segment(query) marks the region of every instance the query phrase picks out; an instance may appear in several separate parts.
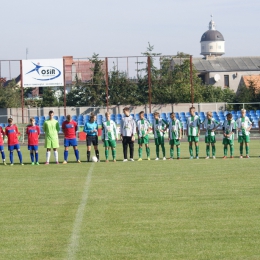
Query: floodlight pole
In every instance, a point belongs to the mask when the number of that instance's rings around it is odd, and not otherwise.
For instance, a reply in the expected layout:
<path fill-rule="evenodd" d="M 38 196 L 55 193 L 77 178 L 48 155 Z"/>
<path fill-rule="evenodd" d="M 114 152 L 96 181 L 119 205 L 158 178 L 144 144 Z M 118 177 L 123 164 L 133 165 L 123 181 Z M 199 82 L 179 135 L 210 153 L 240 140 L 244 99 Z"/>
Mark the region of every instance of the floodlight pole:
<path fill-rule="evenodd" d="M 190 80 L 191 94 L 191 100 L 192 106 L 193 108 L 194 98 L 194 93 L 193 82 L 193 78 L 192 73 L 193 75 L 192 66 L 192 55 L 190 55 Z"/>
<path fill-rule="evenodd" d="M 65 59 L 63 59 L 63 76 L 64 80 L 63 78 L 64 82 L 64 115 L 66 118 L 66 83 L 65 78 L 66 80 L 65 73 Z"/>
<path fill-rule="evenodd" d="M 152 100 L 151 95 L 151 63 L 150 56 L 147 57 L 147 61 L 148 77 L 148 84 L 149 100 L 149 113 L 151 113 L 151 98 Z"/>
<path fill-rule="evenodd" d="M 22 66 L 22 60 L 20 60 L 20 74 L 21 90 L 21 97 L 22 113 L 22 123 L 24 123 L 24 97 L 23 82 L 23 76 L 22 71 L 23 73 Z"/>
<path fill-rule="evenodd" d="M 108 80 L 109 82 L 108 73 L 108 59 L 106 56 L 105 61 L 105 74 L 106 78 L 105 76 L 106 82 L 106 99 L 107 113 L 109 108 L 108 92 L 109 84 Z"/>

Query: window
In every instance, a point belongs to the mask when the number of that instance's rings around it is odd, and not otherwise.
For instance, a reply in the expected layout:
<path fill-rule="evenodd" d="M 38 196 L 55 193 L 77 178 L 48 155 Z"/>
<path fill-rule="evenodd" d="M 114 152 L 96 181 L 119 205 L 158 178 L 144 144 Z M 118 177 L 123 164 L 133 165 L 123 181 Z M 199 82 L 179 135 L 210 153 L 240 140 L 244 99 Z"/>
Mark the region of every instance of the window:
<path fill-rule="evenodd" d="M 224 86 L 225 88 L 229 88 L 229 75 L 224 75 Z"/>
<path fill-rule="evenodd" d="M 42 95 L 43 93 L 43 87 L 39 87 L 39 95 Z"/>

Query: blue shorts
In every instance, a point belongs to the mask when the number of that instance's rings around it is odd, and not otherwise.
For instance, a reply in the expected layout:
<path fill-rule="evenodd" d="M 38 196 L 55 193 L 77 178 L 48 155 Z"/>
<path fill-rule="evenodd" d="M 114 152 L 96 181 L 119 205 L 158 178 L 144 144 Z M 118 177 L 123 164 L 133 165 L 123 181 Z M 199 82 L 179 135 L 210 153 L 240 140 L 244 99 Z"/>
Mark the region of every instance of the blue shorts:
<path fill-rule="evenodd" d="M 33 151 L 38 151 L 38 145 L 28 145 L 28 150 Z"/>
<path fill-rule="evenodd" d="M 4 146 L 0 145 L 0 151 L 3 151 L 4 150 Z"/>
<path fill-rule="evenodd" d="M 14 145 L 8 145 L 8 150 L 11 151 L 20 149 L 20 145 L 18 144 Z"/>
<path fill-rule="evenodd" d="M 64 139 L 64 147 L 75 146 L 79 145 L 77 143 L 77 139 L 75 138 L 73 139 Z"/>

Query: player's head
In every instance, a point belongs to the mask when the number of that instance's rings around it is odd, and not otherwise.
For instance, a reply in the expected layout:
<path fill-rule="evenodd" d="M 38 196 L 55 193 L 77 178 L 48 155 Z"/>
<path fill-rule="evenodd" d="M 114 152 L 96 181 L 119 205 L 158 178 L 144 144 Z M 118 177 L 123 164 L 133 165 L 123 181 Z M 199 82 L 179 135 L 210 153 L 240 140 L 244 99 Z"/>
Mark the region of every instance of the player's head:
<path fill-rule="evenodd" d="M 90 121 L 93 122 L 96 120 L 96 117 L 94 113 L 92 112 L 90 115 Z"/>
<path fill-rule="evenodd" d="M 106 119 L 109 120 L 110 120 L 110 112 L 106 112 L 105 115 Z"/>
<path fill-rule="evenodd" d="M 154 117 L 155 119 L 159 119 L 160 114 L 158 112 L 154 112 Z"/>
<path fill-rule="evenodd" d="M 13 119 L 12 118 L 8 118 L 8 124 L 11 125 L 13 124 Z"/>
<path fill-rule="evenodd" d="M 244 117 L 245 117 L 246 113 L 246 109 L 241 109 L 241 116 Z"/>
<path fill-rule="evenodd" d="M 71 116 L 72 115 L 67 115 L 66 118 L 69 123 L 72 119 Z"/>
<path fill-rule="evenodd" d="M 207 114 L 207 118 L 210 119 L 212 118 L 212 112 L 208 111 Z"/>
<path fill-rule="evenodd" d="M 232 120 L 232 113 L 228 113 L 226 116 L 227 120 Z"/>
<path fill-rule="evenodd" d="M 173 111 L 170 115 L 171 120 L 172 119 L 175 119 L 175 113 Z"/>
<path fill-rule="evenodd" d="M 189 110 L 191 115 L 194 116 L 195 116 L 195 107 L 192 106 L 192 108 L 191 106 Z"/>
<path fill-rule="evenodd" d="M 139 113 L 139 117 L 142 121 L 144 118 L 144 111 L 140 111 Z"/>
<path fill-rule="evenodd" d="M 130 114 L 130 109 L 127 107 L 126 106 L 123 110 L 123 113 L 126 115 L 124 116 L 129 116 Z"/>
<path fill-rule="evenodd" d="M 51 109 L 49 112 L 49 118 L 52 119 L 53 119 L 54 113 Z"/>
<path fill-rule="evenodd" d="M 32 118 L 30 118 L 30 121 L 31 125 L 35 125 L 35 120 L 32 116 Z"/>

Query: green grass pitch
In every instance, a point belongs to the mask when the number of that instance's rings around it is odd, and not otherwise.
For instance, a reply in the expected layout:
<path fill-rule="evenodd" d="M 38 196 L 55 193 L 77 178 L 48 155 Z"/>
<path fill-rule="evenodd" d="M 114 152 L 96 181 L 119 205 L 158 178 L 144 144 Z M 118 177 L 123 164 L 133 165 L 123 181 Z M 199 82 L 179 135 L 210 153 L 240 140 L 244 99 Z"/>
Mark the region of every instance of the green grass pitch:
<path fill-rule="evenodd" d="M 188 142 L 181 143 L 181 161 L 155 161 L 155 146 L 151 144 L 151 161 L 147 161 L 144 148 L 143 155 L 144 161 L 122 163 L 122 146 L 118 143 L 117 152 L 117 162 L 104 163 L 104 149 L 100 144 L 101 163 L 86 163 L 86 148 L 82 143 L 79 147 L 82 164 L 76 164 L 72 147 L 69 152 L 69 163 L 65 165 L 43 165 L 45 158 L 45 150 L 40 146 L 40 166 L 31 166 L 28 152 L 25 146 L 21 146 L 25 165 L 20 167 L 15 151 L 15 166 L 0 166 L 1 187 L 0 192 L 0 260 L 27 259 L 152 259 L 260 259 L 260 157 L 260 142 L 256 140 L 250 142 L 250 159 L 238 159 L 239 147 L 235 142 L 235 159 L 222 160 L 223 150 L 220 140 L 217 144 L 217 159 L 205 160 L 205 144 L 200 141 L 200 160 L 188 160 Z M 63 147 L 59 151 L 59 160 L 63 160 Z M 169 155 L 169 145 L 166 144 L 167 158 Z M 137 157 L 137 144 L 135 144 L 135 160 Z M 9 165 L 8 151 L 6 151 L 7 161 Z M 54 161 L 53 152 L 50 159 Z"/>

